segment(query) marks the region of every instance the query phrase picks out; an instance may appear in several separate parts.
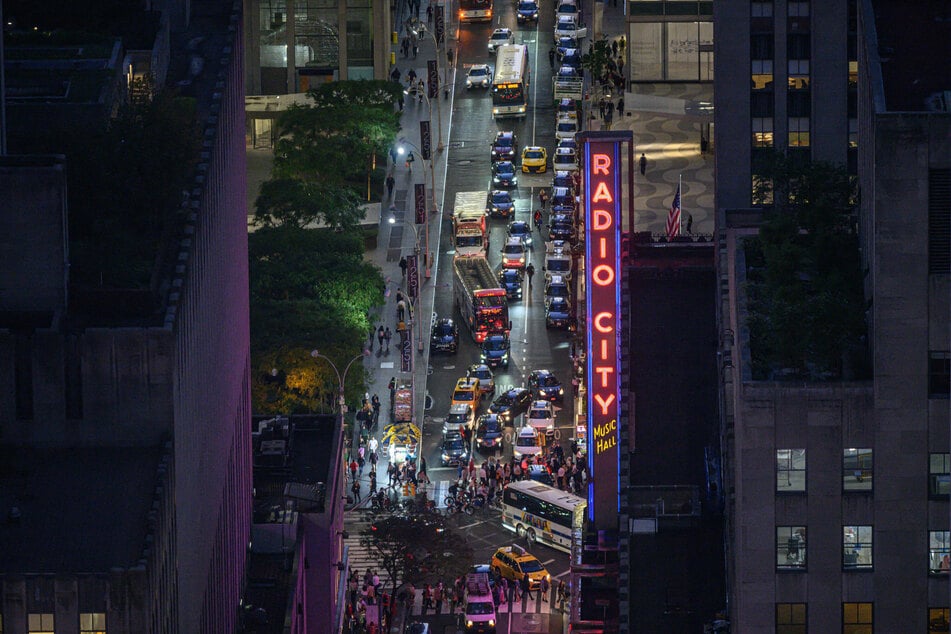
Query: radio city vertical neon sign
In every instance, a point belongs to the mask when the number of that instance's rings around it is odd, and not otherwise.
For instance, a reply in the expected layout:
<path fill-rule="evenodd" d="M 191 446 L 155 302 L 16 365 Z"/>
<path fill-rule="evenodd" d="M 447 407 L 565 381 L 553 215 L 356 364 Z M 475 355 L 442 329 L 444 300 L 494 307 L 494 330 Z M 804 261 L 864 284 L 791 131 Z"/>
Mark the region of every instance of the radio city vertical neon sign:
<path fill-rule="evenodd" d="M 619 353 L 620 275 L 621 164 L 619 140 L 584 139 L 585 178 L 584 182 L 586 315 L 588 455 L 593 482 L 588 490 L 588 515 L 597 528 L 616 528 L 619 488 L 619 448 L 620 357 Z"/>

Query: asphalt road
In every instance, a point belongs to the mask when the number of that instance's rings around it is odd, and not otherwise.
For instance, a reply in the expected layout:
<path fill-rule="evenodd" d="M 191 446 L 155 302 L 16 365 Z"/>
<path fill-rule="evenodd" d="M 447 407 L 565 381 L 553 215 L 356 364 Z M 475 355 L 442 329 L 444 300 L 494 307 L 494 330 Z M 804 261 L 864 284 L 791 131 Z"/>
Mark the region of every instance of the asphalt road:
<path fill-rule="evenodd" d="M 539 24 L 517 25 L 513 3 L 503 0 L 495 2 L 496 20 L 491 24 L 462 24 L 456 50 L 458 63 L 449 144 L 445 202 L 450 208 L 458 191 L 490 190 L 490 143 L 500 129 L 514 131 L 521 145 L 541 145 L 554 150 L 554 108 L 551 87 L 551 69 L 546 55 L 552 43 L 554 4 L 542 2 Z M 524 387 L 529 373 L 537 369 L 550 369 L 566 386 L 565 400 L 556 413 L 556 428 L 566 449 L 570 442 L 573 399 L 570 383 L 569 337 L 566 331 L 545 329 L 544 288 L 544 247 L 537 244 L 530 256 L 536 270 L 532 292 L 528 294 L 527 283 L 523 300 L 509 303 L 512 326 L 510 367 L 495 371 L 496 395 L 511 386 Z M 493 28 L 507 26 L 515 32 L 515 43 L 528 45 L 533 84 L 526 118 L 492 119 L 491 98 L 488 90 L 465 90 L 465 73 L 469 65 L 488 62 L 494 68 L 494 55 L 488 55 L 487 42 Z M 443 421 L 448 412 L 451 390 L 470 364 L 479 362 L 479 347 L 461 325 L 459 350 L 454 354 L 432 355 L 427 391 L 433 401 L 423 428 L 423 455 L 427 458 L 429 476 L 434 481 L 454 479 L 457 471 L 455 467 L 441 468 L 439 446 Z M 455 516 L 452 520 L 475 551 L 475 563 L 487 563 L 497 547 L 521 540 L 503 528 L 497 513 L 477 514 L 473 516 Z M 452 299 L 452 236 L 448 213 L 443 216 L 435 276 L 436 294 L 434 309 L 437 315 L 461 319 Z M 516 202 L 515 220 L 530 221 L 539 188 L 550 186 L 551 172 L 543 175 L 519 175 L 519 188 L 511 190 Z M 556 579 L 566 578 L 568 568 L 567 554 L 542 546 L 535 546 L 534 553 Z M 490 236 L 489 263 L 496 270 L 508 222 L 489 218 Z M 453 623 L 450 615 L 413 618 L 431 622 L 436 632 Z M 561 615 L 542 615 L 553 631 L 561 631 Z M 508 615 L 500 615 L 499 632 L 509 631 Z M 511 442 L 504 443 L 503 459 L 512 458 Z M 512 631 L 519 631 L 517 620 L 524 615 L 514 615 Z M 483 413 L 491 401 L 483 401 L 478 412 Z M 538 624 L 541 628 L 532 631 L 548 631 L 548 625 Z M 477 463 L 486 458 L 475 453 Z"/>

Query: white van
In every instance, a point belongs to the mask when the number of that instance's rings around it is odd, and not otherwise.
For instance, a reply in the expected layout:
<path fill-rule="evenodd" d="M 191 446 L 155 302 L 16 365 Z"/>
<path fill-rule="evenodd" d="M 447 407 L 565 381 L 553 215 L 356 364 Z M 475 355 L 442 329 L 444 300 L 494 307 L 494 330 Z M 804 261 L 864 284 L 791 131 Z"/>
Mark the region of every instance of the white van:
<path fill-rule="evenodd" d="M 469 573 L 466 577 L 465 600 L 465 631 L 477 633 L 496 633 L 496 619 L 495 606 L 488 574 L 482 571 L 481 573 Z"/>

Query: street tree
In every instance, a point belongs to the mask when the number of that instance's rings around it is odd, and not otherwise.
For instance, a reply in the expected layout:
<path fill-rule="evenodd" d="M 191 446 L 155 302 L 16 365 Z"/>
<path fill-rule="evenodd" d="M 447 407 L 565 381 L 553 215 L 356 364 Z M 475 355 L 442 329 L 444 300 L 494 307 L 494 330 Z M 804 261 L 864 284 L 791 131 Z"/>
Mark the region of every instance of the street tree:
<path fill-rule="evenodd" d="M 360 542 L 373 556 L 381 568 L 387 572 L 393 585 L 393 591 L 406 583 L 416 584 L 449 579 L 465 574 L 473 555 L 472 550 L 464 538 L 447 526 L 444 516 L 433 514 L 411 515 L 393 514 L 380 517 L 361 531 Z"/>
<path fill-rule="evenodd" d="M 584 54 L 581 59 L 581 64 L 593 82 L 603 82 L 607 74 L 609 64 L 613 58 L 611 47 L 607 39 L 603 38 L 593 42 L 589 48 L 588 53 Z"/>
<path fill-rule="evenodd" d="M 254 411 L 264 413 L 295 413 L 322 412 L 333 407 L 338 386 L 336 375 L 325 361 L 316 362 L 309 354 L 314 348 L 332 359 L 341 373 L 352 358 L 362 350 L 372 325 L 369 318 L 372 309 L 382 302 L 383 279 L 379 269 L 363 259 L 363 238 L 359 231 L 335 231 L 328 229 L 305 229 L 292 225 L 263 228 L 249 235 L 252 380 Z M 348 399 L 351 403 L 362 391 L 364 375 L 352 369 L 348 381 Z"/>

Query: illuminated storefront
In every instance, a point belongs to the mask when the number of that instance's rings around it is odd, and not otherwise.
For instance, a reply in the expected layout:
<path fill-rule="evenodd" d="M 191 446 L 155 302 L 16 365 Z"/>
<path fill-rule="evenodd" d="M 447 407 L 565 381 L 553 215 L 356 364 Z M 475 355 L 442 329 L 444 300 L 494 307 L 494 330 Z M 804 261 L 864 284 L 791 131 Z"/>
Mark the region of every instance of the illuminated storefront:
<path fill-rule="evenodd" d="M 627 27 L 628 57 L 631 82 L 682 81 L 713 81 L 713 39 L 712 2 L 708 0 L 688 2 L 677 0 L 629 0 L 629 14 Z"/>

